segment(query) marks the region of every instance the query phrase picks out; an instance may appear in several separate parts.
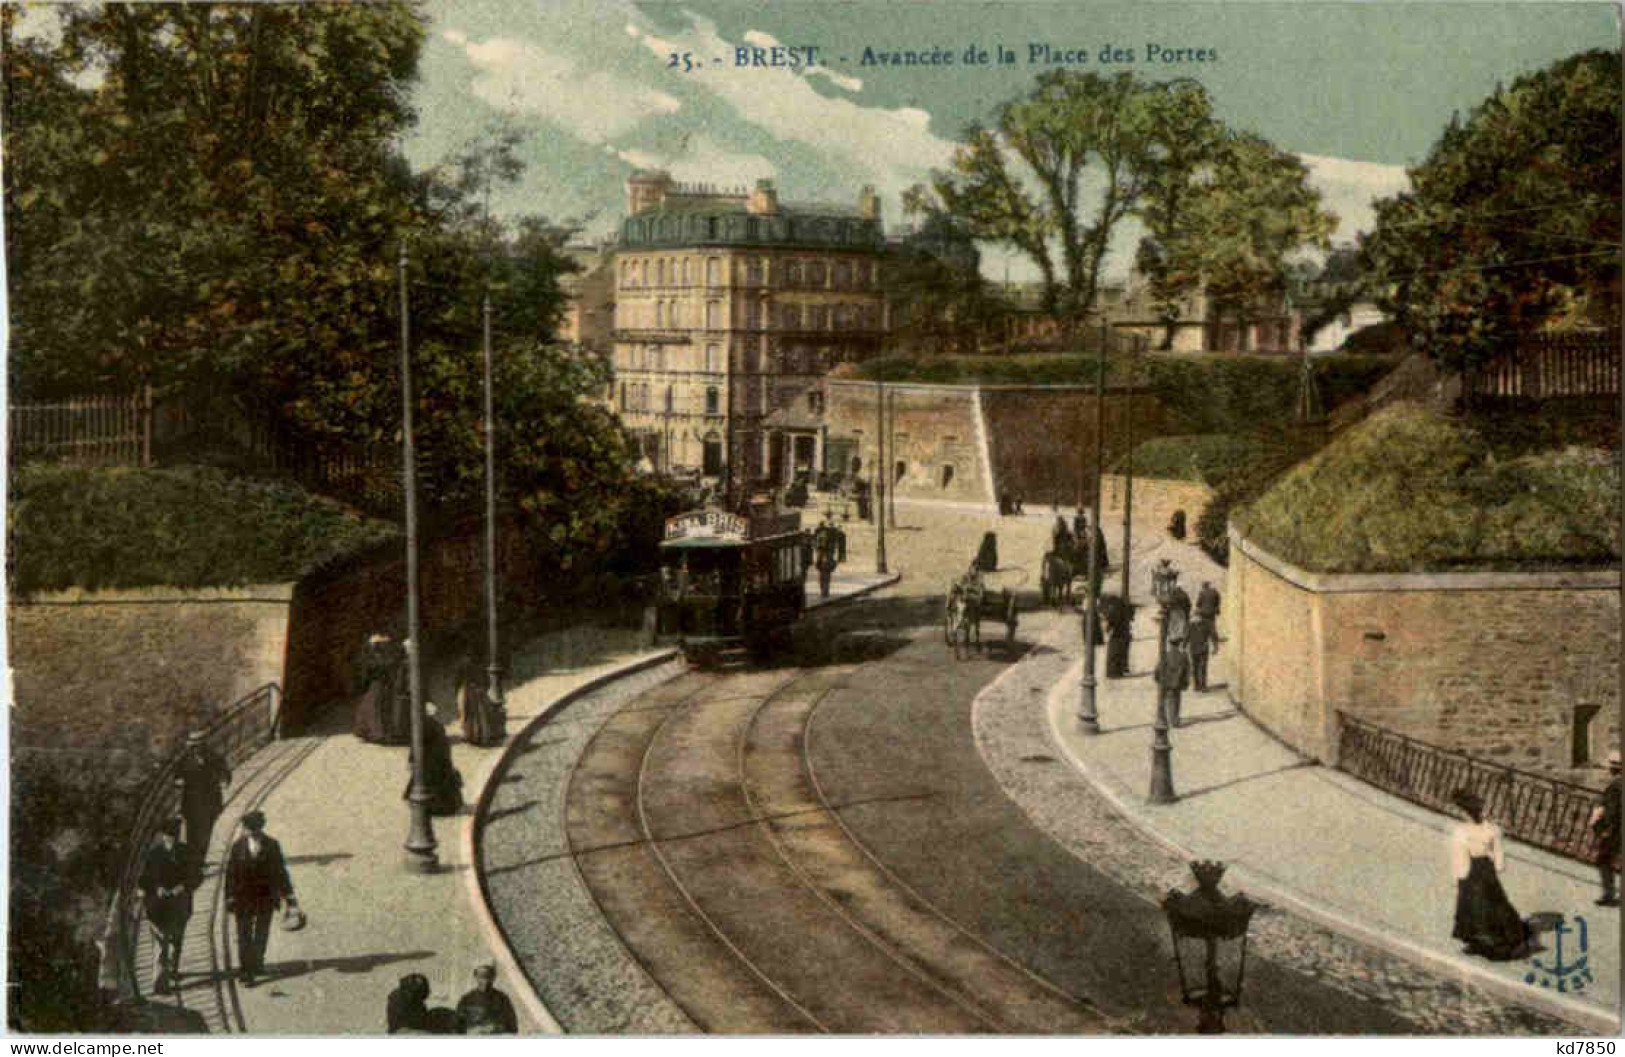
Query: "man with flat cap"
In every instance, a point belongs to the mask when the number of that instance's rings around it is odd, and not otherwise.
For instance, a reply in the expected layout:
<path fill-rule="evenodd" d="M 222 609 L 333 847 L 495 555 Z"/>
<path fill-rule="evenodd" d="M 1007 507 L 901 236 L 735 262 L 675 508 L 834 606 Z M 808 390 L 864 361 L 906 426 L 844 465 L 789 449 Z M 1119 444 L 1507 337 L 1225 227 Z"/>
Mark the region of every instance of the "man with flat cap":
<path fill-rule="evenodd" d="M 252 987 L 258 975 L 262 974 L 272 918 L 284 902 L 294 903 L 294 892 L 282 851 L 277 841 L 264 833 L 265 815 L 255 809 L 243 816 L 242 825 L 245 832 L 232 846 L 226 867 L 225 894 L 226 910 L 236 917 L 239 965 L 244 983 Z"/>
<path fill-rule="evenodd" d="M 474 971 L 476 986 L 460 999 L 456 1011 L 458 1033 L 472 1035 L 517 1034 L 517 1020 L 514 1008 L 509 998 L 494 986 L 496 967 L 488 963 L 476 967 Z"/>

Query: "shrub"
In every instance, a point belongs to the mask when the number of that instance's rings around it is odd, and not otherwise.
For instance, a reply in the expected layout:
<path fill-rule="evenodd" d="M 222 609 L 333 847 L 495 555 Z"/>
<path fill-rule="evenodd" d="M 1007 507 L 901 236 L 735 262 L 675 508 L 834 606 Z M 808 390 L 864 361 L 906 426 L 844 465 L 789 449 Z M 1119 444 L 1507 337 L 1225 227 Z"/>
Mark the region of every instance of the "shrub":
<path fill-rule="evenodd" d="M 37 464 L 20 467 L 12 476 L 7 521 L 11 589 L 18 593 L 71 588 L 125 588 L 160 585 L 191 588 L 289 581 L 399 534 L 392 524 L 358 517 L 336 503 L 285 484 L 231 475 L 219 469 L 195 466 L 155 469 L 89 468 Z"/>
<path fill-rule="evenodd" d="M 1399 404 L 1379 412 L 1291 471 L 1237 519 L 1249 537 L 1280 557 L 1311 570 L 1330 572 L 1390 572 L 1456 568 L 1511 569 L 1610 564 L 1618 560 L 1620 545 L 1615 519 L 1621 483 L 1617 454 L 1578 448 L 1525 454 L 1510 460 L 1497 460 L 1482 436 L 1472 428 L 1414 405 Z"/>

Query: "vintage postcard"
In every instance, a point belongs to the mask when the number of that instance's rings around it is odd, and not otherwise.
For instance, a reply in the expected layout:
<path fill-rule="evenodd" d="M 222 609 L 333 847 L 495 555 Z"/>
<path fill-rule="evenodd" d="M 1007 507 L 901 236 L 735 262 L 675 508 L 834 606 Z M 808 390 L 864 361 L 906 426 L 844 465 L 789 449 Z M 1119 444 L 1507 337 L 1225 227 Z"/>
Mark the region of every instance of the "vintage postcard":
<path fill-rule="evenodd" d="M 1606 3 L 807 3 L 386 0 L 367 2 L 1 4 L 7 395 L 6 557 L 9 765 L 6 1030 L 27 1035 L 907 1035 L 1595 1037 L 1620 1034 L 1621 60 L 1619 7 Z"/>

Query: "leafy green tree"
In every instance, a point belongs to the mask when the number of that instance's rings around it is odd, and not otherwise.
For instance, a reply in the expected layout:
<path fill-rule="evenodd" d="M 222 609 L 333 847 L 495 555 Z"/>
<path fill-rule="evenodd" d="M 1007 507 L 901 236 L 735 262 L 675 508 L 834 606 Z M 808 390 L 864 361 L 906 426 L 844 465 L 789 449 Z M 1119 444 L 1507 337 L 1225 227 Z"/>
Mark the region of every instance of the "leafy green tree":
<path fill-rule="evenodd" d="M 883 272 L 883 283 L 892 320 L 890 341 L 900 351 L 971 353 L 976 350 L 980 336 L 999 313 L 1000 307 L 990 296 L 979 271 L 980 254 L 964 226 L 943 213 L 926 214 L 919 228 L 895 245 Z"/>
<path fill-rule="evenodd" d="M 1497 90 L 1462 119 L 1455 115 L 1421 165 L 1410 170 L 1412 190 L 1378 202 L 1376 230 L 1361 239 L 1361 265 L 1379 301 L 1411 335 L 1411 340 L 1445 366 L 1459 370 L 1483 361 L 1521 330 L 1538 328 L 1566 318 L 1617 318 L 1621 233 L 1621 52 L 1595 50 L 1572 56 Z"/>
<path fill-rule="evenodd" d="M 1150 170 L 1158 110 L 1155 102 L 1167 90 L 1126 73 L 1108 77 L 1090 72 L 1057 71 L 1041 74 L 1031 94 L 1002 104 L 990 126 L 971 125 L 948 170 L 934 172 L 930 186 L 910 189 L 905 206 L 913 211 L 946 214 L 961 223 L 973 238 L 1012 246 L 1032 260 L 1042 276 L 1045 309 L 1074 328 L 1093 307 L 1101 269 L 1114 230 L 1137 206 Z M 1085 180 L 1086 173 L 1095 178 L 1096 194 Z"/>

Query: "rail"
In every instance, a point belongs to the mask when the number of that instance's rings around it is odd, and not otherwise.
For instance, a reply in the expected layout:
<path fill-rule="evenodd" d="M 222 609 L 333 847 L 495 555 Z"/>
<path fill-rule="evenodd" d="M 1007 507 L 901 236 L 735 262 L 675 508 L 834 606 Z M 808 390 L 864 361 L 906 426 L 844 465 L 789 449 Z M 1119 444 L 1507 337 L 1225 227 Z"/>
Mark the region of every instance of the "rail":
<path fill-rule="evenodd" d="M 112 901 L 103 949 L 103 987 L 116 990 L 120 999 L 135 999 L 140 993 L 138 969 L 135 960 L 140 924 L 144 914 L 137 887 L 145 854 L 154 837 L 159 821 L 179 813 L 179 791 L 176 786 L 178 768 L 185 748 L 169 756 L 148 783 L 131 828 L 131 840 Z M 234 767 L 275 738 L 280 721 L 282 690 L 277 683 L 267 683 L 235 702 L 204 730 L 205 744 Z M 109 969 L 116 975 L 109 980 Z"/>
<path fill-rule="evenodd" d="M 1557 779 L 1491 763 L 1436 747 L 1339 712 L 1339 769 L 1380 788 L 1433 810 L 1449 810 L 1454 792 L 1466 788 L 1484 797 L 1486 817 L 1497 821 L 1508 836 L 1565 857 L 1593 863 L 1597 854 L 1596 839 L 1589 826 L 1589 814 L 1601 795 L 1597 791 Z"/>

